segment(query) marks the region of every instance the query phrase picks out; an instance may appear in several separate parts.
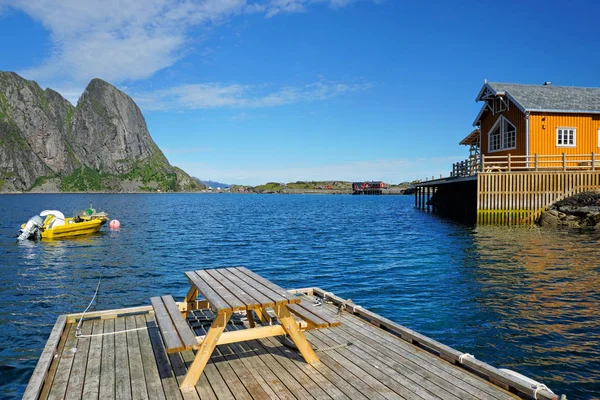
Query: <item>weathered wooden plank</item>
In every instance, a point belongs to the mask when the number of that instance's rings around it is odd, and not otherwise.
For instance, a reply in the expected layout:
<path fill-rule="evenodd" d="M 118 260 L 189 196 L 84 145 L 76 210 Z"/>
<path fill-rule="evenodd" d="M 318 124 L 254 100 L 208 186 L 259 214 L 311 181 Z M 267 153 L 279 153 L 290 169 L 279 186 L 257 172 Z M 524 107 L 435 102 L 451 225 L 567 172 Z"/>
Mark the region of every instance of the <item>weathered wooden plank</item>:
<path fill-rule="evenodd" d="M 53 360 L 49 369 L 41 391 L 39 395 L 39 399 L 46 400 L 54 383 L 54 380 L 60 359 L 60 358 L 63 353 L 69 334 L 71 324 L 66 324 L 61 335 Z"/>
<path fill-rule="evenodd" d="M 109 333 L 113 333 L 115 328 L 115 319 L 104 320 L 104 330 L 105 336 L 103 336 L 101 363 L 100 384 L 99 399 L 116 399 L 115 388 L 115 335 Z"/>
<path fill-rule="evenodd" d="M 154 315 L 147 314 L 143 315 L 147 328 L 148 337 L 154 356 L 154 361 L 157 369 L 158 377 L 162 385 L 166 398 L 170 400 L 173 399 L 180 399 L 182 398 L 174 372 L 171 367 L 169 359 L 166 354 L 166 351 L 160 337 L 160 333 L 156 324 Z"/>
<path fill-rule="evenodd" d="M 339 326 L 341 323 L 337 317 L 338 316 L 333 317 L 324 313 L 320 311 L 321 306 L 316 306 L 307 301 L 303 299 L 300 303 L 296 305 L 291 305 L 287 307 L 291 310 L 296 313 L 298 311 L 298 307 L 305 311 L 300 314 L 296 314 L 302 317 L 303 315 L 312 320 L 315 325 L 324 323 L 324 325 L 318 327 L 332 327 Z"/>
<path fill-rule="evenodd" d="M 286 307 L 288 307 L 289 311 L 299 317 L 303 320 L 309 322 L 317 328 L 325 328 L 329 326 L 329 322 L 313 314 L 298 304 L 290 304 Z"/>
<path fill-rule="evenodd" d="M 212 309 L 217 312 L 231 312 L 232 308 L 219 294 L 197 274 L 197 271 L 189 271 L 184 273 L 190 282 L 197 288 L 208 301 L 211 308 Z"/>
<path fill-rule="evenodd" d="M 114 335 L 115 337 L 115 395 L 116 399 L 121 400 L 121 399 L 128 400 L 132 398 L 129 362 L 126 333 L 118 333 Z M 126 330 L 125 318 L 116 318 L 114 322 L 114 332 L 122 332 Z"/>
<path fill-rule="evenodd" d="M 36 366 L 23 395 L 23 399 L 32 400 L 37 399 L 41 392 L 47 375 L 50 368 L 58 347 L 60 339 L 65 329 L 66 323 L 66 315 L 60 315 L 57 320 L 52 330 Z"/>
<path fill-rule="evenodd" d="M 135 316 L 128 316 L 124 318 L 127 331 L 126 335 L 127 339 L 127 347 L 129 358 L 129 364 L 131 384 L 132 396 L 133 400 L 139 399 L 148 400 L 148 394 L 145 379 L 139 342 L 137 332 L 132 329 L 136 329 Z"/>
<path fill-rule="evenodd" d="M 151 343 L 150 342 L 148 330 L 138 330 L 137 332 L 141 355 L 142 361 L 148 396 L 149 399 L 157 399 L 162 400 L 167 399 L 165 395 L 158 371 Z M 145 316 L 140 314 L 135 316 L 136 326 L 138 328 L 147 328 Z"/>
<path fill-rule="evenodd" d="M 248 397 L 254 399 L 261 399 L 265 400 L 270 398 L 269 397 L 266 392 L 246 367 L 239 359 L 230 345 L 225 345 L 223 346 L 219 346 L 216 350 L 217 354 L 220 354 L 227 362 L 245 389 L 246 390 L 241 390 L 241 388 L 231 388 L 236 399 L 244 398 Z M 218 370 L 226 369 L 224 374 L 222 371 L 222 376 L 227 380 L 226 376 L 228 372 L 226 368 L 222 366 L 224 362 L 216 363 Z M 229 332 L 233 329 L 230 323 L 227 328 Z M 203 327 L 202 331 L 206 334 L 206 331 Z M 216 361 L 214 357 L 212 361 Z"/>
<path fill-rule="evenodd" d="M 390 350 L 390 344 L 386 341 L 379 342 L 376 335 L 365 336 L 354 328 L 343 327 L 336 330 L 336 335 L 343 339 L 357 344 L 357 346 L 351 346 L 347 349 L 375 365 L 381 363 L 394 372 L 405 376 L 441 398 L 452 396 L 464 399 L 476 399 L 482 396 L 489 397 L 493 396 L 448 373 L 445 369 L 440 367 L 439 363 L 444 363 L 444 361 L 430 357 L 421 358 L 415 353 L 423 351 L 414 349 L 412 352 L 399 346 L 396 351 Z M 323 332 L 327 335 L 331 336 L 329 332 Z M 446 365 L 452 369 L 457 367 Z"/>
<path fill-rule="evenodd" d="M 243 273 L 253 281 L 247 281 L 250 285 L 255 287 L 259 291 L 263 291 L 262 287 L 268 288 L 269 290 L 274 292 L 287 299 L 289 303 L 299 303 L 300 299 L 279 286 L 255 273 L 244 267 L 238 267 L 237 270 Z M 258 285 L 254 284 L 253 282 L 260 284 Z"/>
<path fill-rule="evenodd" d="M 70 324 L 66 343 L 61 354 L 59 354 L 60 359 L 58 365 L 51 390 L 49 394 L 48 399 L 52 400 L 57 399 L 63 399 L 66 392 L 70 374 L 75 355 L 77 345 L 76 330 L 76 324 Z"/>
<path fill-rule="evenodd" d="M 433 390 L 432 385 L 426 385 L 429 389 L 428 391 L 417 381 L 426 382 L 428 378 L 415 374 L 406 374 L 395 371 L 386 364 L 381 363 L 364 351 L 360 351 L 363 343 L 351 342 L 354 343 L 346 348 L 340 348 L 332 352 L 327 352 L 335 359 L 333 353 L 345 358 L 356 365 L 401 396 L 408 399 L 417 398 L 432 400 L 438 398 L 444 398 L 450 400 L 459 398 L 448 392 Z M 339 329 L 335 332 L 315 331 L 311 335 L 322 341 L 325 346 L 336 346 L 349 343 L 337 336 Z M 478 400 L 472 397 L 471 400 Z"/>
<path fill-rule="evenodd" d="M 77 348 L 73 362 L 65 397 L 67 399 L 78 399 L 82 398 L 82 394 L 89 349 L 90 342 L 90 338 L 79 338 L 77 341 Z M 92 331 L 93 321 L 84 321 L 81 326 L 83 335 L 89 335 Z"/>
<path fill-rule="evenodd" d="M 505 393 L 465 371 L 461 370 L 446 362 L 428 353 L 421 351 L 409 343 L 405 342 L 374 326 L 357 319 L 350 315 L 342 316 L 344 323 L 337 331 L 344 331 L 357 338 L 365 345 L 377 347 L 389 358 L 392 353 L 393 357 L 413 361 L 413 370 L 420 366 L 424 368 L 433 376 L 440 376 L 467 393 L 477 396 L 483 393 L 485 398 L 509 399 Z M 410 363 L 403 362 L 401 367 L 406 369 Z"/>
<path fill-rule="evenodd" d="M 182 354 L 187 353 L 191 353 L 191 351 L 185 351 L 181 353 L 177 353 L 169 354 L 168 357 L 169 361 L 173 369 L 176 379 L 180 383 L 178 384 L 182 383 L 186 373 L 186 368 L 185 363 L 182 357 Z M 200 400 L 197 390 L 187 390 L 180 392 L 184 400 Z M 202 400 L 206 399 L 202 396 Z M 196 385 L 196 389 L 199 387 Z M 193 358 L 193 352 L 192 355 Z"/>
<path fill-rule="evenodd" d="M 235 399 L 228 385 L 217 369 L 213 361 L 210 359 L 208 363 L 205 367 L 198 383 L 202 382 L 202 376 L 206 376 L 206 385 L 213 390 L 216 399 L 221 400 L 231 400 Z M 195 357 L 192 351 L 183 351 L 181 354 L 187 368 L 191 365 L 195 358 Z M 205 385 L 196 384 L 196 388 L 199 392 L 199 386 L 202 387 Z"/>
<path fill-rule="evenodd" d="M 296 399 L 279 378 L 271 370 L 259 354 L 266 354 L 264 351 L 261 353 L 255 351 L 254 349 L 261 346 L 254 340 L 236 343 L 231 345 L 241 361 L 260 384 L 265 392 L 273 399 L 290 400 Z M 239 330 L 243 329 L 236 324 L 232 324 L 230 328 Z"/>
<path fill-rule="evenodd" d="M 230 305 L 233 311 L 242 310 L 247 310 L 247 305 L 241 300 L 233 293 L 225 287 L 208 273 L 207 270 L 199 270 L 195 273 L 220 296 L 226 303 Z M 207 296 L 207 298 L 210 303 L 210 300 Z"/>
<path fill-rule="evenodd" d="M 344 347 L 340 347 L 325 352 L 331 357 L 342 364 L 346 362 L 350 363 L 357 371 L 362 370 L 364 374 L 369 376 L 387 388 L 385 393 L 381 393 L 387 398 L 399 396 L 406 399 L 417 399 L 432 400 L 436 398 L 433 394 L 425 390 L 421 386 L 402 375 L 390 372 L 388 368 L 381 369 L 379 364 L 374 365 L 367 360 L 356 355 Z M 333 340 L 322 331 L 312 331 L 310 335 L 311 339 L 315 339 L 315 344 L 326 346 L 337 346 L 348 343 L 341 340 Z M 447 400 L 453 400 L 453 396 L 447 396 Z M 393 394 L 387 392 L 388 388 Z"/>
<path fill-rule="evenodd" d="M 353 379 L 358 379 L 362 381 L 383 397 L 389 400 L 412 399 L 412 398 L 419 399 L 420 397 L 415 394 L 403 396 L 397 392 L 402 392 L 402 387 L 393 383 L 390 379 L 386 379 L 383 375 L 379 373 L 371 366 L 357 358 L 347 359 L 340 354 L 340 350 L 330 350 L 332 351 L 323 352 L 321 356 L 329 358 L 335 361 L 349 372 L 356 377 Z M 318 331 L 312 331 L 308 334 L 314 344 L 321 347 L 325 347 L 329 344 L 320 340 Z"/>
<path fill-rule="evenodd" d="M 166 309 L 174 325 L 184 347 L 187 350 L 191 349 L 198 344 L 195 336 L 191 328 L 185 320 L 171 295 L 161 296 Z"/>
<path fill-rule="evenodd" d="M 141 313 L 148 312 L 152 310 L 152 306 L 140 306 L 134 307 L 108 310 L 96 311 L 85 313 L 85 319 L 94 319 L 99 317 L 103 319 L 114 319 L 119 316 L 123 316 L 136 313 Z M 67 314 L 67 323 L 72 323 L 77 322 L 83 315 L 83 313 L 74 313 L 72 314 Z"/>
<path fill-rule="evenodd" d="M 255 291 L 263 295 L 268 298 L 277 305 L 281 304 L 285 304 L 290 303 L 288 299 L 280 294 L 262 285 L 257 286 L 257 282 L 250 278 L 236 267 L 230 267 L 225 269 L 234 276 L 236 276 L 239 280 L 244 282 Z"/>
<path fill-rule="evenodd" d="M 102 336 L 94 336 L 89 339 L 90 345 L 83 389 L 83 399 L 95 399 L 99 398 L 100 373 L 101 371 L 102 343 Z M 102 319 L 98 319 L 93 321 L 92 335 L 102 335 L 104 328 Z"/>
<path fill-rule="evenodd" d="M 266 341 L 277 347 L 279 353 L 288 358 L 300 368 L 327 394 L 334 399 L 346 399 L 346 398 L 367 400 L 368 399 L 322 363 L 310 365 L 308 365 L 298 353 L 285 346 L 281 346 L 277 339 L 270 338 Z"/>
<path fill-rule="evenodd" d="M 208 270 L 206 271 L 238 298 L 244 302 L 249 309 L 254 309 L 265 305 L 261 303 L 265 301 L 269 307 L 275 304 L 270 299 L 258 292 L 249 285 L 232 274 L 224 268 Z"/>
<path fill-rule="evenodd" d="M 171 318 L 161 297 L 152 297 L 150 300 L 152 304 L 157 322 L 165 343 L 166 348 L 168 353 L 178 352 L 185 349 L 185 346 L 182 342 L 178 334 L 175 326 Z"/>

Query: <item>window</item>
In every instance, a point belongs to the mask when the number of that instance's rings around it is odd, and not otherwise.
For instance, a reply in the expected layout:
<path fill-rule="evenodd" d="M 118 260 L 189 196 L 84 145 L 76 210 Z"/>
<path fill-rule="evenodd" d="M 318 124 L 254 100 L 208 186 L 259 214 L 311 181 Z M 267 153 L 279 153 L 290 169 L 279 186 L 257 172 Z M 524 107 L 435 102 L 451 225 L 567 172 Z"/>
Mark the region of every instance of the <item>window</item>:
<path fill-rule="evenodd" d="M 494 112 L 497 113 L 507 110 L 507 107 L 505 101 L 500 97 L 496 97 L 494 100 Z"/>
<path fill-rule="evenodd" d="M 501 128 L 499 124 L 490 132 L 489 141 L 489 147 L 490 151 L 496 151 L 501 150 Z"/>
<path fill-rule="evenodd" d="M 568 147 L 572 147 L 576 146 L 576 128 L 557 128 L 557 143 L 556 141 L 557 146 Z"/>
<path fill-rule="evenodd" d="M 505 118 L 502 123 L 503 125 L 503 148 L 507 149 L 516 147 L 516 127 Z"/>
<path fill-rule="evenodd" d="M 488 148 L 489 152 L 511 149 L 516 148 L 516 127 L 507 119 L 503 116 L 500 116 L 490 131 L 489 136 Z"/>

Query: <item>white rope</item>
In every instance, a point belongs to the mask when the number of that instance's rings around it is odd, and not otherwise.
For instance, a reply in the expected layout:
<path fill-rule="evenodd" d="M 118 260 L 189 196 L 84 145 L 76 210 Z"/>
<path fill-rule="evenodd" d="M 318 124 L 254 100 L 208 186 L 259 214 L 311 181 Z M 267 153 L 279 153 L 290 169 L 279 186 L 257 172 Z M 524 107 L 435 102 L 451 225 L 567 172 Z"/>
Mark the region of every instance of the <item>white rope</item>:
<path fill-rule="evenodd" d="M 537 395 L 538 391 L 542 390 L 546 390 L 550 392 L 551 393 L 553 393 L 546 385 L 541 383 L 537 383 L 534 388 L 533 394 L 533 398 L 537 400 Z"/>
<path fill-rule="evenodd" d="M 459 356 L 458 360 L 460 364 L 463 364 L 463 359 L 466 358 L 476 358 L 471 354 L 467 353 L 463 353 Z"/>
<path fill-rule="evenodd" d="M 102 275 L 100 275 L 96 290 L 90 302 L 87 307 L 84 311 L 76 328 L 76 335 L 74 336 L 78 337 L 76 338 L 83 337 L 81 331 L 81 325 L 84 319 L 84 317 L 86 313 L 96 298 L 100 285 L 102 277 Z"/>

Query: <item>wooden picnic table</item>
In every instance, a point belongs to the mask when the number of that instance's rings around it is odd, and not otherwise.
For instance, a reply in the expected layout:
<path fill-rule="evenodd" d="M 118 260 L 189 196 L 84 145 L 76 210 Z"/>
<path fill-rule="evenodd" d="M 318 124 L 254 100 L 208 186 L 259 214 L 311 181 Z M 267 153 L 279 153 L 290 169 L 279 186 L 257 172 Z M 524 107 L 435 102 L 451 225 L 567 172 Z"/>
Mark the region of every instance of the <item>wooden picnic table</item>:
<path fill-rule="evenodd" d="M 193 304 L 201 293 L 207 305 L 217 314 L 206 336 L 196 338 L 198 344 L 193 347 L 198 349 L 194 360 L 187 373 L 181 386 L 182 390 L 195 386 L 212 354 L 216 345 L 287 334 L 297 347 L 306 362 L 311 364 L 320 361 L 307 340 L 299 325 L 290 314 L 290 311 L 298 315 L 302 312 L 300 298 L 244 267 L 234 267 L 191 271 L 185 273 L 191 284 L 191 288 L 185 298 L 184 304 Z M 224 332 L 226 325 L 235 311 L 246 311 L 250 328 L 238 331 Z M 272 320 L 266 309 L 272 309 L 280 323 L 266 326 L 256 326 L 253 317 L 253 311 L 262 322 Z M 309 315 L 314 318 L 318 311 L 308 310 Z"/>

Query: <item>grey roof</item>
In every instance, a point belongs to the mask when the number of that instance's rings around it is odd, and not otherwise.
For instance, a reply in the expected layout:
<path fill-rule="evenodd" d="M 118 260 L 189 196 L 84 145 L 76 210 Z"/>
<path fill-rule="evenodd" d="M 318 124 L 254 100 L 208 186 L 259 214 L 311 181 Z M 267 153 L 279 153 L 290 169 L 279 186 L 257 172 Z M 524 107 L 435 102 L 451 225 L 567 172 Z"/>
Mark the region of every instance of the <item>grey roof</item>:
<path fill-rule="evenodd" d="M 536 85 L 497 83 L 488 82 L 486 85 L 495 92 L 505 92 L 526 111 L 549 111 L 566 112 L 589 113 L 600 113 L 600 88 L 592 88 L 546 85 Z"/>

